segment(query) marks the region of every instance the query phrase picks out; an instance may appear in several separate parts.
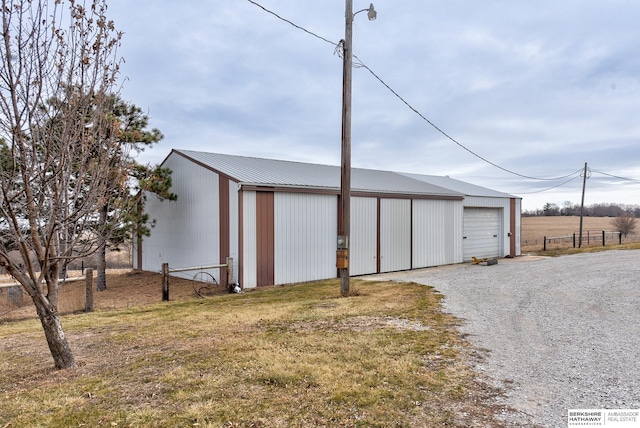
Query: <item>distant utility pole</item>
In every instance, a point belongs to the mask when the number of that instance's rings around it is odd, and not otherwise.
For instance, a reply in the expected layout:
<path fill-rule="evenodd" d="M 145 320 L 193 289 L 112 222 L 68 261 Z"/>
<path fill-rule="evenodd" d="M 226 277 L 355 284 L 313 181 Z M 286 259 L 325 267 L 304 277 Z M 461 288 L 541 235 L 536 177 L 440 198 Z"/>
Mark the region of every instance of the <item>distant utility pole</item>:
<path fill-rule="evenodd" d="M 585 161 L 585 164 L 583 174 L 583 180 L 582 197 L 580 215 L 579 241 L 579 243 L 578 247 L 581 248 L 583 232 L 583 220 L 584 204 L 586 184 L 587 177 L 588 171 L 587 163 Z"/>

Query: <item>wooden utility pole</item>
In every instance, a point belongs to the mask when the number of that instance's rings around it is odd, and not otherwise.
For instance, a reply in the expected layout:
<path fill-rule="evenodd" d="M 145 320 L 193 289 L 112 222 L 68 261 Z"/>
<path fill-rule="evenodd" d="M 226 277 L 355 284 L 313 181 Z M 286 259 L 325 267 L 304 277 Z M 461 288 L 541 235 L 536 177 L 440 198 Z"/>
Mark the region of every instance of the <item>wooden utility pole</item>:
<path fill-rule="evenodd" d="M 343 43 L 343 92 L 342 115 L 341 162 L 341 178 L 339 234 L 342 240 L 342 244 L 337 253 L 337 265 L 341 280 L 341 295 L 347 295 L 350 290 L 349 259 L 350 209 L 351 165 L 351 116 L 352 94 L 352 35 L 353 11 L 352 0 L 346 0 L 345 21 L 345 39 Z"/>
<path fill-rule="evenodd" d="M 583 182 L 582 195 L 580 215 L 579 237 L 579 241 L 578 246 L 580 249 L 582 244 L 583 228 L 583 221 L 584 203 L 586 186 L 587 174 L 588 170 L 586 161 L 585 164 L 583 174 Z"/>
<path fill-rule="evenodd" d="M 167 263 L 163 263 L 162 266 L 162 300 L 165 301 L 169 301 L 169 264 Z"/>

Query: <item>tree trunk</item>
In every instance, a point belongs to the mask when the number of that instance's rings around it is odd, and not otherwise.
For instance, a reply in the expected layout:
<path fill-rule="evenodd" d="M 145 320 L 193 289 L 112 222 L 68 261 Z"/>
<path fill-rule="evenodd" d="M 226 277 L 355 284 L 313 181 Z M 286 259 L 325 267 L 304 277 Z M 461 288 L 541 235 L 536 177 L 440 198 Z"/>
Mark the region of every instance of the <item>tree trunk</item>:
<path fill-rule="evenodd" d="M 77 367 L 71 348 L 66 338 L 61 324 L 59 315 L 56 308 L 51 308 L 50 305 L 45 304 L 37 299 L 33 299 L 40 319 L 50 351 L 54 361 L 55 368 L 59 370 Z"/>
<path fill-rule="evenodd" d="M 99 239 L 98 243 L 99 247 L 97 255 L 97 291 L 104 291 L 107 289 L 106 276 L 106 239 L 103 231 L 107 222 L 108 206 L 104 205 L 100 211 L 99 225 L 99 229 L 103 235 Z"/>

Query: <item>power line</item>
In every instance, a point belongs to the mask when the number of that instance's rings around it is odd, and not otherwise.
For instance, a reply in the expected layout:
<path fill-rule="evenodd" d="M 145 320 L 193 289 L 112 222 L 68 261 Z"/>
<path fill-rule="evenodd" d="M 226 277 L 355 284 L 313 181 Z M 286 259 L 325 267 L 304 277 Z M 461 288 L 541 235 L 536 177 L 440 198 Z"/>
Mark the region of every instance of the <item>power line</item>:
<path fill-rule="evenodd" d="M 518 192 L 519 195 L 525 195 L 541 193 L 555 189 L 564 185 L 570 182 L 579 178 L 581 178 L 581 174 L 573 177 L 555 186 L 550 187 L 545 189 L 531 192 Z M 577 171 L 572 174 L 576 174 L 582 171 Z"/>
<path fill-rule="evenodd" d="M 303 31 L 307 33 L 312 36 L 332 45 L 337 46 L 337 43 L 331 41 L 319 35 L 300 26 L 270 10 L 256 2 L 252 0 L 246 0 L 249 2 L 260 8 L 266 12 L 287 23 L 298 29 Z"/>
<path fill-rule="evenodd" d="M 464 150 L 481 160 L 505 172 L 524 178 L 543 181 L 553 181 L 569 177 L 575 173 L 575 172 L 561 177 L 547 178 L 534 177 L 521 174 L 503 167 L 487 159 L 463 145 L 436 125 L 415 108 L 401 96 L 381 78 L 355 55 L 354 56 L 358 61 L 360 67 L 365 69 L 403 103 L 421 118 L 448 139 Z"/>
<path fill-rule="evenodd" d="M 640 183 L 640 180 L 629 178 L 619 176 L 603 172 L 598 170 L 592 169 L 591 169 L 593 172 L 610 177 L 622 180 L 636 183 Z"/>
<path fill-rule="evenodd" d="M 352 56 L 358 61 L 353 66 L 360 68 L 364 68 L 396 97 L 410 109 L 431 126 L 448 139 L 475 157 L 492 166 L 510 174 L 528 179 L 540 181 L 553 181 L 567 178 L 573 176 L 577 171 L 564 176 L 548 178 L 536 177 L 524 175 L 508 169 L 497 164 L 489 160 L 468 148 L 448 134 L 425 116 L 420 111 L 414 107 L 400 95 L 360 59 L 355 55 Z M 331 41 L 326 38 L 304 28 L 283 17 L 252 0 L 246 0 L 260 8 L 266 12 L 304 32 L 336 47 L 337 52 L 340 47 L 340 43 L 336 43 Z"/>

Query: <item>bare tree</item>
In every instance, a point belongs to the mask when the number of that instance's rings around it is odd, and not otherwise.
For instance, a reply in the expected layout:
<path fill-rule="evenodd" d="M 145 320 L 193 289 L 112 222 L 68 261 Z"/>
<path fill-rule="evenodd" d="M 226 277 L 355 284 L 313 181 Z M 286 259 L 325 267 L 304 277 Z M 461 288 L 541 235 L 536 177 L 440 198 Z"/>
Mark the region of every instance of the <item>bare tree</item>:
<path fill-rule="evenodd" d="M 108 230 L 89 233 L 99 216 L 99 211 L 114 194 L 128 192 L 127 179 L 129 175 L 126 151 L 113 135 L 116 123 L 110 116 L 109 101 L 116 85 L 120 60 L 116 57 L 121 35 L 106 17 L 106 0 L 2 0 L 2 37 L 0 49 L 0 176 L 0 263 L 20 284 L 33 301 L 57 369 L 75 367 L 76 363 L 69 342 L 65 336 L 57 309 L 61 269 L 71 260 L 95 251 L 98 237 L 108 236 Z M 114 203 L 108 207 L 112 214 L 122 210 Z"/>
<path fill-rule="evenodd" d="M 636 218 L 632 217 L 628 215 L 623 215 L 613 218 L 611 221 L 612 226 L 618 231 L 625 237 L 626 237 L 635 230 L 636 224 Z"/>

